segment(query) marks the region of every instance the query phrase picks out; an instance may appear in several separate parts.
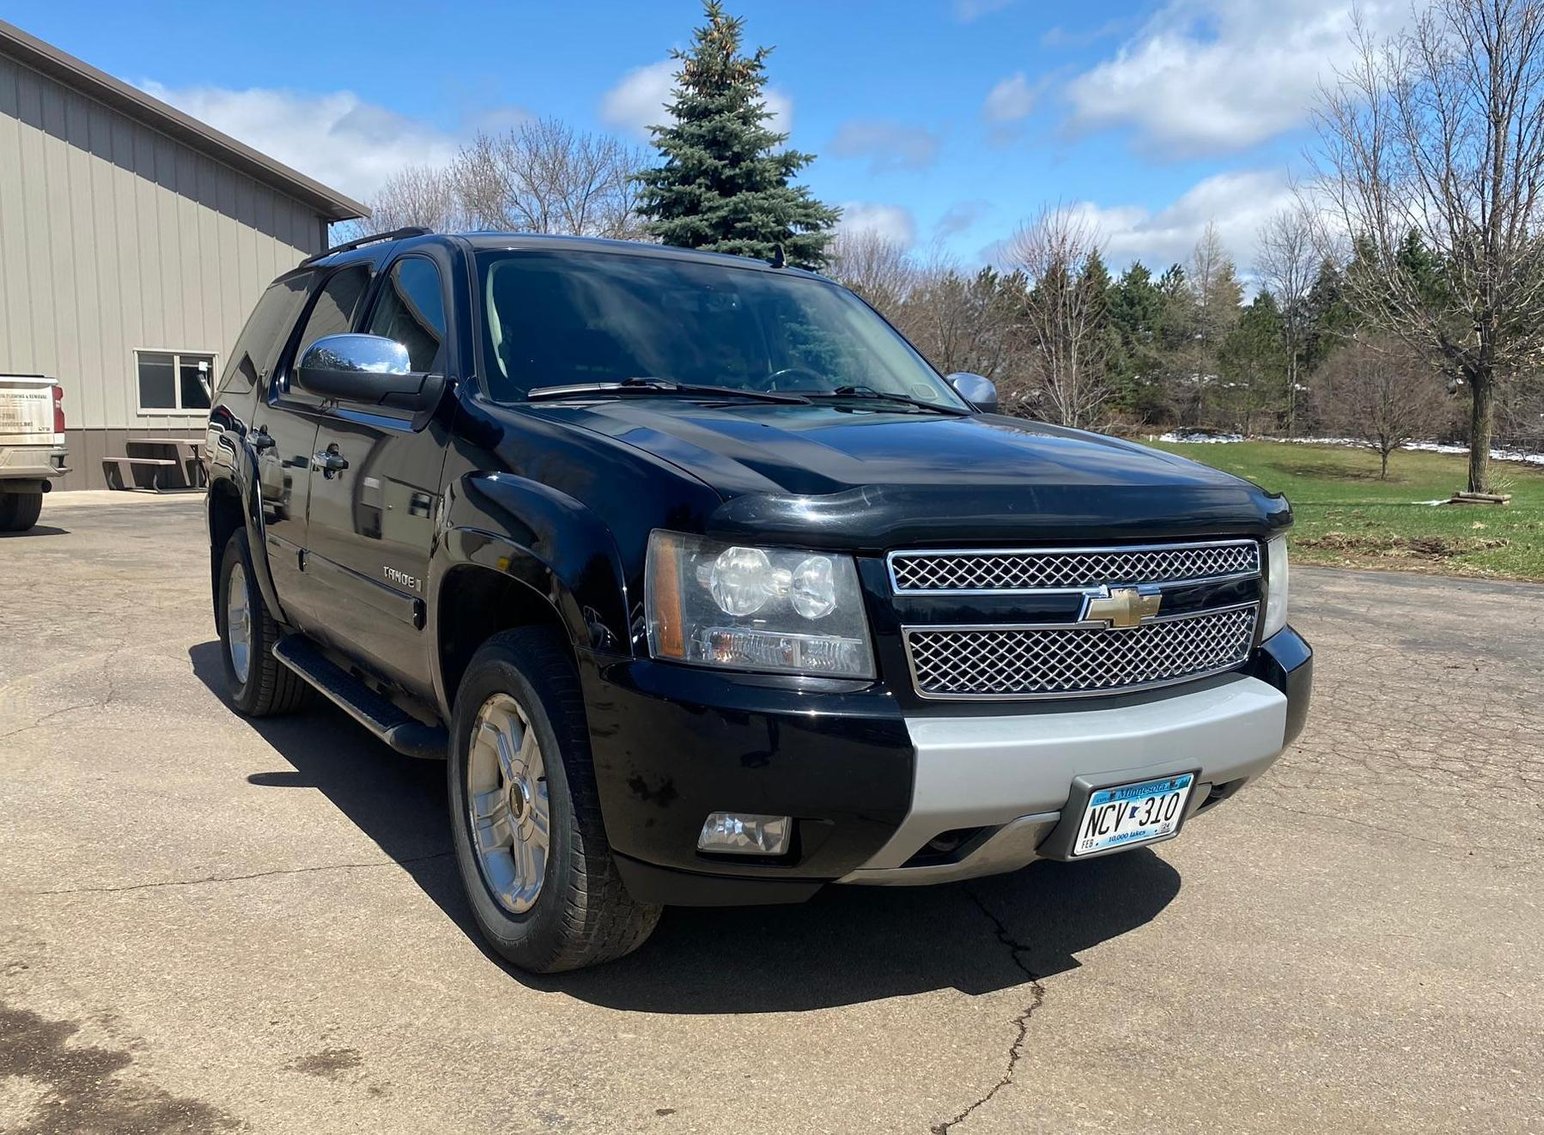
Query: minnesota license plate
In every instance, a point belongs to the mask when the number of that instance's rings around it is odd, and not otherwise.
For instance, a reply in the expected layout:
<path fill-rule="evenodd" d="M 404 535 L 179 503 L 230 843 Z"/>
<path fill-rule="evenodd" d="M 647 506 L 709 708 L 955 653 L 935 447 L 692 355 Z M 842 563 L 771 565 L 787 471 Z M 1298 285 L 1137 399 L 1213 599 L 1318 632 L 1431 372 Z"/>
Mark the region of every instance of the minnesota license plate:
<path fill-rule="evenodd" d="M 1072 853 L 1074 857 L 1151 842 L 1172 836 L 1177 830 L 1194 783 L 1194 774 L 1185 773 L 1158 779 L 1100 789 L 1091 795 L 1075 839 Z"/>

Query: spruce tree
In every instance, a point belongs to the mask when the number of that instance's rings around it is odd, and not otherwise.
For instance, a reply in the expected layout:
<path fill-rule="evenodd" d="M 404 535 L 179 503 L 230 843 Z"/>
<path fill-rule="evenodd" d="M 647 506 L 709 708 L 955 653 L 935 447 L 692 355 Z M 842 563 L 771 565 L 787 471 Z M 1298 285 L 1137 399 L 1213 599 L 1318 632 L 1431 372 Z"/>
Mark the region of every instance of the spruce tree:
<path fill-rule="evenodd" d="M 788 136 L 767 126 L 772 116 L 764 100 L 766 47 L 747 55 L 741 54 L 742 19 L 727 16 L 718 0 L 706 0 L 706 25 L 696 29 L 690 49 L 672 53 L 680 64 L 667 124 L 650 128 L 663 163 L 638 175 L 642 186 L 640 210 L 649 234 L 667 244 L 771 260 L 780 244 L 788 263 L 809 268 L 823 268 L 839 211 L 817 201 L 806 187 L 789 185 L 790 179 L 813 160 L 813 155 L 782 147 Z"/>

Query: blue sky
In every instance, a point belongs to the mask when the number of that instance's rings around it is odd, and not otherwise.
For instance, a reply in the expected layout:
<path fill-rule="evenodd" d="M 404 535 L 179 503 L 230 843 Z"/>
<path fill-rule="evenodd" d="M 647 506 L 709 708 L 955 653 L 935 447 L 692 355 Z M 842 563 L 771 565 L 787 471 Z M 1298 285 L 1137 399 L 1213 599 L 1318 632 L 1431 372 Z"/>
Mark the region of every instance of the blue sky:
<path fill-rule="evenodd" d="M 850 226 L 877 228 L 925 253 L 935 248 L 970 265 L 993 257 L 994 245 L 1045 203 L 1076 207 L 1098 224 L 1117 267 L 1138 256 L 1155 267 L 1184 256 L 1210 220 L 1247 273 L 1259 224 L 1290 200 L 1289 178 L 1301 175 L 1315 85 L 1347 58 L 1351 4 L 1334 0 L 1123 0 L 1078 5 L 1030 0 L 729 0 L 729 9 L 745 17 L 748 44 L 776 45 L 769 62 L 771 100 L 797 147 L 819 155 L 803 177 L 819 197 L 845 208 Z M 442 162 L 473 132 L 544 114 L 643 141 L 669 82 L 668 51 L 686 44 L 702 13 L 697 0 L 460 3 L 445 16 L 418 2 L 189 4 L 141 0 L 132 6 L 9 0 L 5 18 L 92 64 L 138 85 L 337 188 L 363 198 L 404 162 Z M 1362 17 L 1377 30 L 1409 18 L 1404 2 L 1362 3 Z"/>

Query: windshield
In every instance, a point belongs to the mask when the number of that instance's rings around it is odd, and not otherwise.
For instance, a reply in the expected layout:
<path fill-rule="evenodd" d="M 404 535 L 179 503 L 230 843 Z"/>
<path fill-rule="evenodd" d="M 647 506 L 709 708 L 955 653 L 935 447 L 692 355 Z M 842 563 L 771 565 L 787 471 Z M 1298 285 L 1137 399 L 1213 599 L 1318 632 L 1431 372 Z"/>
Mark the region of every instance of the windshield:
<path fill-rule="evenodd" d="M 489 395 L 497 401 L 521 401 L 532 389 L 643 378 L 754 391 L 828 393 L 854 388 L 956 408 L 964 405 L 922 358 L 870 308 L 840 286 L 804 276 L 664 257 L 597 252 L 509 251 L 479 255 L 480 290 L 486 305 L 484 352 Z"/>

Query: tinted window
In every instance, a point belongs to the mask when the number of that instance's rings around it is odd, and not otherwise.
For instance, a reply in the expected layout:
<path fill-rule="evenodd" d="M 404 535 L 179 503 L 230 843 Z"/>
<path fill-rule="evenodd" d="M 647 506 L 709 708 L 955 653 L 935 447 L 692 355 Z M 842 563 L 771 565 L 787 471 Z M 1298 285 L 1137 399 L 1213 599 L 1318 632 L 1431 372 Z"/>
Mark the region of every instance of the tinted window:
<path fill-rule="evenodd" d="M 312 280 L 311 274 L 302 274 L 273 284 L 265 291 L 240 334 L 221 380 L 221 392 L 248 393 L 263 373 L 271 370 L 303 305 Z"/>
<path fill-rule="evenodd" d="M 392 267 L 378 298 L 367 329 L 369 333 L 392 339 L 407 347 L 413 371 L 437 371 L 444 367 L 443 350 L 446 324 L 439 270 L 433 262 L 419 257 L 410 257 L 399 261 Z"/>
<path fill-rule="evenodd" d="M 352 328 L 355 315 L 370 279 L 369 267 L 361 265 L 339 270 L 328 278 L 309 314 L 294 356 L 297 363 L 311 344 L 324 336 L 349 332 Z"/>
<path fill-rule="evenodd" d="M 656 256 L 514 251 L 480 256 L 490 396 L 515 401 L 532 388 L 653 377 L 683 382 L 753 389 L 827 391 L 852 385 L 960 405 L 940 378 L 903 339 L 851 293 L 833 284 L 807 276 Z"/>

